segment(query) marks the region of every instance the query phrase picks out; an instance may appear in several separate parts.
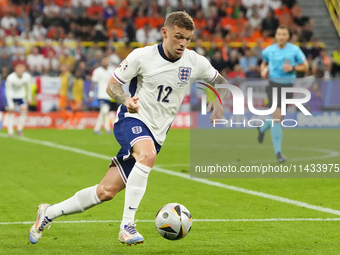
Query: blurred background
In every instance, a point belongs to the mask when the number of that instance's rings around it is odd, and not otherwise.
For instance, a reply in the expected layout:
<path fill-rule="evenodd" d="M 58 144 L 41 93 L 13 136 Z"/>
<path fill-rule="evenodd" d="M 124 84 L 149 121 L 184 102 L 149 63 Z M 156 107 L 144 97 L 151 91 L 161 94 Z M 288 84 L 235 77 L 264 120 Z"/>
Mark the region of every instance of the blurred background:
<path fill-rule="evenodd" d="M 287 25 L 291 31 L 290 42 L 297 44 L 306 55 L 310 69 L 305 73 L 298 73 L 298 78 L 313 77 L 326 81 L 340 76 L 340 32 L 339 21 L 340 7 L 337 0 L 192 0 L 185 1 L 177 0 L 129 1 L 123 0 L 28 0 L 0 0 L 0 111 L 5 109 L 6 103 L 4 91 L 4 81 L 18 63 L 27 64 L 27 70 L 34 78 L 31 85 L 34 100 L 30 106 L 30 111 L 46 113 L 57 111 L 60 82 L 60 66 L 65 63 L 72 73 L 79 71 L 84 83 L 83 111 L 98 111 L 98 100 L 88 101 L 86 96 L 90 89 L 93 70 L 101 65 L 101 59 L 105 56 L 109 57 L 109 66 L 115 68 L 134 48 L 154 44 L 162 40 L 161 31 L 165 18 L 169 13 L 179 10 L 185 11 L 193 17 L 196 27 L 195 36 L 190 44 L 189 48 L 208 58 L 216 69 L 226 78 L 236 84 L 241 84 L 243 78 L 260 78 L 259 68 L 262 60 L 262 49 L 275 42 L 273 36 L 278 25 Z M 331 89 L 327 85 L 310 83 L 308 87 L 315 94 L 316 110 L 320 110 L 333 100 L 325 98 L 331 97 L 340 86 L 333 84 Z M 265 95 L 264 93 L 257 105 L 264 106 Z M 189 93 L 183 103 L 188 104 L 190 97 Z M 182 107 L 181 111 L 188 111 L 187 107 Z"/>

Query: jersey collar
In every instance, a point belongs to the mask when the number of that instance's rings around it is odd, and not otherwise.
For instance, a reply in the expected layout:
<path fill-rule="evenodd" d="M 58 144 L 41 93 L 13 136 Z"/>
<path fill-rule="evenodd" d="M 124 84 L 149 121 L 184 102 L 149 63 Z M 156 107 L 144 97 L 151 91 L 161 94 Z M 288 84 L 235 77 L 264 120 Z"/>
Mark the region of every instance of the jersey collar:
<path fill-rule="evenodd" d="M 172 60 L 167 57 L 164 51 L 162 46 L 163 42 L 161 42 L 161 43 L 157 45 L 158 50 L 160 54 L 162 57 L 163 58 L 168 61 L 173 63 L 179 60 L 181 58 L 175 59 L 177 60 Z"/>

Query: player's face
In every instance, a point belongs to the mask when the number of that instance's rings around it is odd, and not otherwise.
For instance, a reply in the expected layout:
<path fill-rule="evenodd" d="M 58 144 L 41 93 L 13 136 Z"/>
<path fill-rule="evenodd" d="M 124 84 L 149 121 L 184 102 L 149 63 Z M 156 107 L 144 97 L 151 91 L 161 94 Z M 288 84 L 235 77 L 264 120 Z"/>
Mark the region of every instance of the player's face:
<path fill-rule="evenodd" d="M 108 58 L 103 58 L 102 60 L 102 64 L 104 68 L 107 68 L 108 64 Z"/>
<path fill-rule="evenodd" d="M 162 29 L 162 33 L 164 40 L 164 45 L 165 49 L 170 57 L 168 56 L 171 59 L 177 59 L 181 57 L 184 52 L 184 51 L 190 42 L 193 36 L 193 31 L 187 30 L 185 28 L 181 28 L 177 26 L 175 26 L 171 28 L 167 28 L 163 27 Z"/>
<path fill-rule="evenodd" d="M 287 29 L 277 29 L 275 36 L 275 38 L 276 42 L 280 45 L 284 45 L 289 39 L 289 33 Z"/>
<path fill-rule="evenodd" d="M 25 65 L 19 64 L 15 67 L 15 71 L 19 77 L 21 77 L 23 73 L 24 73 L 26 68 L 25 69 Z"/>

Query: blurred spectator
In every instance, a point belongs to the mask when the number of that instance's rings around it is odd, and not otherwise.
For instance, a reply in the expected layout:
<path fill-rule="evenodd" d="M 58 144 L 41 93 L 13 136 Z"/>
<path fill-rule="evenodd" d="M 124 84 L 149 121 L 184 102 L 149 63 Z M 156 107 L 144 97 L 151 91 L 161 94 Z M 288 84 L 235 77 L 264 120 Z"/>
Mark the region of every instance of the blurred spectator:
<path fill-rule="evenodd" d="M 262 53 L 263 49 L 261 41 L 261 39 L 258 39 L 256 43 L 256 46 L 252 49 L 254 52 L 254 53 L 259 65 L 262 63 L 258 61 L 262 61 Z"/>
<path fill-rule="evenodd" d="M 64 0 L 62 3 L 59 14 L 60 14 L 60 17 L 63 18 L 67 16 L 68 15 L 72 14 L 72 10 L 70 6 L 69 5 L 68 1 Z"/>
<path fill-rule="evenodd" d="M 13 71 L 12 70 L 12 57 L 10 48 L 6 46 L 5 41 L 6 40 L 2 40 L 1 42 L 0 51 L 0 65 L 1 71 L 3 68 L 7 68 L 5 69 L 9 72 Z"/>
<path fill-rule="evenodd" d="M 153 28 L 159 29 L 158 28 L 163 26 L 164 22 L 164 20 L 160 15 L 158 12 L 153 12 L 151 16 L 148 18 L 148 22 L 151 26 Z"/>
<path fill-rule="evenodd" d="M 229 72 L 228 77 L 228 78 L 232 79 L 237 78 L 246 78 L 245 72 L 244 71 L 240 65 L 238 64 L 236 64 L 233 69 L 233 70 Z"/>
<path fill-rule="evenodd" d="M 98 4 L 96 0 L 93 0 L 91 5 L 87 8 L 87 12 L 90 18 L 91 17 L 95 17 L 96 14 L 103 15 L 103 11 L 102 7 Z"/>
<path fill-rule="evenodd" d="M 97 24 L 94 28 L 94 30 L 92 32 L 92 37 L 93 41 L 97 42 L 106 41 L 108 40 L 108 33 L 104 27 L 100 24 Z"/>
<path fill-rule="evenodd" d="M 328 78 L 330 77 L 330 73 L 329 73 L 331 66 L 331 61 L 327 53 L 324 49 L 322 49 L 319 54 L 313 61 L 313 75 L 317 78 L 324 78 L 322 77 Z"/>
<path fill-rule="evenodd" d="M 144 16 L 143 10 L 139 10 L 137 14 L 137 18 L 136 16 L 134 20 L 135 26 L 137 30 L 144 27 L 144 23 L 145 25 L 148 21 L 147 17 Z"/>
<path fill-rule="evenodd" d="M 153 43 L 158 42 L 162 39 L 162 35 L 160 31 L 159 31 L 155 28 L 149 27 L 151 26 L 147 23 L 145 24 L 144 24 L 143 28 L 137 30 L 136 33 L 136 38 L 137 42 L 144 43 Z"/>
<path fill-rule="evenodd" d="M 115 4 L 116 4 L 114 0 L 108 0 L 107 3 L 107 5 L 104 10 L 104 19 L 108 19 L 109 17 L 116 16 L 117 14 L 117 10 L 115 6 Z"/>
<path fill-rule="evenodd" d="M 268 0 L 268 4 L 271 9 L 275 11 L 277 9 L 281 8 L 282 4 L 282 1 L 280 0 Z"/>
<path fill-rule="evenodd" d="M 236 50 L 232 50 L 230 53 L 230 57 L 228 61 L 227 62 L 227 67 L 230 71 L 233 70 L 234 70 L 235 65 L 238 65 L 239 63 L 238 52 Z"/>
<path fill-rule="evenodd" d="M 17 19 L 17 23 L 18 23 L 17 27 L 20 33 L 24 31 L 25 31 L 26 28 L 27 27 L 25 26 L 30 24 L 30 20 L 27 13 L 23 11 L 22 11 L 20 15 Z"/>
<path fill-rule="evenodd" d="M 91 79 L 90 74 L 90 72 L 86 65 L 85 61 L 80 61 L 78 65 L 77 69 L 80 70 L 82 79 L 86 80 L 90 80 Z"/>
<path fill-rule="evenodd" d="M 233 11 L 232 8 L 228 8 L 226 16 L 221 19 L 221 25 L 222 31 L 226 36 L 233 26 L 236 26 L 236 22 L 234 18 L 232 16 Z"/>
<path fill-rule="evenodd" d="M 215 41 L 211 42 L 211 43 L 210 47 L 207 52 L 207 57 L 210 59 L 212 59 L 216 51 L 218 51 L 217 43 Z"/>
<path fill-rule="evenodd" d="M 59 62 L 57 58 L 56 60 L 55 54 L 51 49 L 48 53 L 48 54 L 47 58 L 44 58 L 43 64 L 44 70 L 44 74 L 50 76 L 58 76 L 59 72 Z"/>
<path fill-rule="evenodd" d="M 108 47 L 107 51 L 105 52 L 107 53 L 105 53 L 108 58 L 109 63 L 108 66 L 114 68 L 118 67 L 121 62 L 121 61 L 120 57 L 116 54 L 115 49 L 115 47 Z"/>
<path fill-rule="evenodd" d="M 252 76 L 254 75 L 257 64 L 257 59 L 253 55 L 249 49 L 246 49 L 243 57 L 241 57 L 240 61 L 240 65 L 243 69 L 245 72 L 247 77 Z"/>
<path fill-rule="evenodd" d="M 331 75 L 334 79 L 336 77 L 337 73 L 340 73 L 340 44 L 337 49 L 334 52 L 333 50 L 332 61 Z"/>
<path fill-rule="evenodd" d="M 269 11 L 266 17 L 262 22 L 262 31 L 266 31 L 266 30 L 270 31 L 270 33 L 269 35 L 273 37 L 275 35 L 276 29 L 277 29 L 279 25 L 279 20 L 274 17 L 272 12 L 270 11 Z"/>
<path fill-rule="evenodd" d="M 43 13 L 46 18 L 53 18 L 58 16 L 60 11 L 60 7 L 59 6 L 55 4 L 53 0 L 47 0 L 46 2 L 45 0 L 45 5 L 43 9 Z"/>
<path fill-rule="evenodd" d="M 69 67 L 69 70 L 73 71 L 75 65 L 75 61 L 74 57 L 70 54 L 70 50 L 68 49 L 66 49 L 62 51 L 60 56 L 58 60 L 59 60 L 60 65 L 65 65 Z"/>
<path fill-rule="evenodd" d="M 259 15 L 258 12 L 254 12 L 252 16 L 251 16 L 249 20 L 249 25 L 250 23 L 251 27 L 255 29 L 256 28 L 260 25 L 262 24 L 262 19 Z"/>
<path fill-rule="evenodd" d="M 301 33 L 301 38 L 300 38 L 301 40 L 310 41 L 313 36 L 312 27 L 311 23 L 309 22 L 305 24 Z"/>
<path fill-rule="evenodd" d="M 64 43 L 69 44 L 76 42 L 75 37 L 74 39 L 74 34 L 71 30 L 66 36 L 66 37 L 63 41 Z"/>
<path fill-rule="evenodd" d="M 6 80 L 8 75 L 9 75 L 9 71 L 7 67 L 8 66 L 1 66 L 1 58 L 0 61 L 0 79 L 2 80 Z"/>
<path fill-rule="evenodd" d="M 197 53 L 203 56 L 207 55 L 206 54 L 206 51 L 205 50 L 202 46 L 202 40 L 200 39 L 199 38 L 196 42 L 196 47 L 194 49 L 196 52 Z"/>
<path fill-rule="evenodd" d="M 223 60 L 221 50 L 220 52 L 219 50 L 215 52 L 212 59 L 211 60 L 211 65 L 219 72 L 220 72 L 225 68 L 226 68 L 227 65 L 225 61 Z"/>
<path fill-rule="evenodd" d="M 76 61 L 77 62 L 85 60 L 85 56 L 86 52 L 84 48 L 81 43 L 81 41 L 77 41 L 77 43 L 76 47 L 72 49 L 71 54 L 75 59 Z M 65 40 L 64 41 L 65 43 Z"/>
<path fill-rule="evenodd" d="M 14 17 L 8 12 L 7 12 L 1 20 L 0 26 L 1 25 L 5 30 L 9 30 L 11 26 L 16 27 L 18 23 L 17 24 L 17 19 Z"/>
<path fill-rule="evenodd" d="M 42 34 L 42 36 L 46 36 L 47 34 L 47 29 L 43 27 L 40 21 L 37 21 L 35 25 L 34 24 L 32 34 L 33 38 L 38 39 Z"/>
<path fill-rule="evenodd" d="M 82 6 L 86 7 L 86 8 L 90 6 L 92 2 L 92 0 L 71 0 L 71 5 L 75 7 L 78 7 Z"/>
<path fill-rule="evenodd" d="M 10 47 L 12 56 L 13 61 L 14 60 L 25 60 L 26 55 L 26 51 L 25 47 L 19 45 L 18 41 L 16 40 L 14 40 L 14 42 L 13 46 Z"/>
<path fill-rule="evenodd" d="M 301 43 L 300 49 L 301 49 L 305 56 L 309 56 L 307 55 L 311 54 L 311 50 L 310 47 L 307 46 L 307 43 L 304 39 Z"/>
<path fill-rule="evenodd" d="M 31 54 L 28 55 L 27 59 L 27 63 L 28 71 L 30 71 L 33 76 L 41 75 L 43 70 L 44 63 L 44 59 L 43 55 L 39 54 L 39 51 L 37 47 L 32 47 L 31 50 Z"/>

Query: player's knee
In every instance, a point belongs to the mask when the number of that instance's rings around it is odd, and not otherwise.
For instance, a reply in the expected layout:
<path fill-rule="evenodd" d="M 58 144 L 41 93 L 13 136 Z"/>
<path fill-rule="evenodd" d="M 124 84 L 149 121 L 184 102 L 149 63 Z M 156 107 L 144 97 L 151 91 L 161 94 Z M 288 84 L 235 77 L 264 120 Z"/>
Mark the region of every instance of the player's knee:
<path fill-rule="evenodd" d="M 100 201 L 105 202 L 103 201 L 108 201 L 114 198 L 116 194 L 120 191 L 120 188 L 112 184 L 108 185 L 104 185 L 100 184 L 97 188 L 97 195 L 100 200 Z"/>
<path fill-rule="evenodd" d="M 151 167 L 153 167 L 155 162 L 157 153 L 156 152 L 153 148 L 152 150 L 146 150 L 142 151 L 139 155 L 139 159 L 136 161 L 144 165 Z"/>

